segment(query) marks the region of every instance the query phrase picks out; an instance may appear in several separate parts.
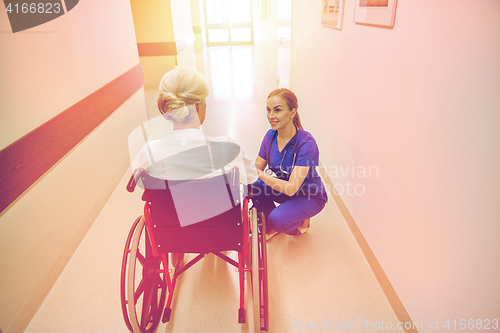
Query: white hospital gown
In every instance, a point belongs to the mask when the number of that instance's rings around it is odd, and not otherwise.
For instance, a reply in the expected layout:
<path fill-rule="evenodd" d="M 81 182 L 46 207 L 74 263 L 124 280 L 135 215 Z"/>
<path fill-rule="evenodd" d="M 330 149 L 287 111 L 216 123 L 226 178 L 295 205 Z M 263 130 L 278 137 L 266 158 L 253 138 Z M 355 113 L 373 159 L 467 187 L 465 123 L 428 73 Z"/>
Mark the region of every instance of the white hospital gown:
<path fill-rule="evenodd" d="M 202 129 L 186 129 L 174 130 L 161 139 L 147 141 L 133 161 L 133 168 L 141 167 L 145 169 L 148 174 L 156 178 L 171 180 L 182 180 L 211 178 L 231 171 L 234 166 L 239 167 L 240 184 L 252 184 L 259 178 L 253 161 L 248 158 L 242 151 L 236 141 L 228 137 L 206 137 Z"/>

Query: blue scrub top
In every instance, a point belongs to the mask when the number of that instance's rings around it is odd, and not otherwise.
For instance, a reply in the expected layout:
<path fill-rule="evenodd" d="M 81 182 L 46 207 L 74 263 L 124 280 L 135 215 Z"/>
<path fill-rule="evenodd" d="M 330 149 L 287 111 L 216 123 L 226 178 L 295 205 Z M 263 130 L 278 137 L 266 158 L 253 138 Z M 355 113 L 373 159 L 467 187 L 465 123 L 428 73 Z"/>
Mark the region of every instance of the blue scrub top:
<path fill-rule="evenodd" d="M 309 171 L 301 186 L 294 196 L 312 196 L 327 201 L 327 194 L 323 183 L 316 170 L 319 163 L 319 150 L 315 140 L 311 134 L 305 130 L 299 129 L 296 134 L 295 144 L 296 150 L 295 165 L 300 166 L 310 166 Z M 271 129 L 265 135 L 260 147 L 259 156 L 268 162 L 268 166 L 276 175 L 279 179 L 288 180 L 290 176 L 280 171 L 280 164 L 283 171 L 291 172 L 293 168 L 292 164 L 294 156 L 294 137 L 287 143 L 281 152 L 279 152 L 277 141 L 277 131 Z"/>

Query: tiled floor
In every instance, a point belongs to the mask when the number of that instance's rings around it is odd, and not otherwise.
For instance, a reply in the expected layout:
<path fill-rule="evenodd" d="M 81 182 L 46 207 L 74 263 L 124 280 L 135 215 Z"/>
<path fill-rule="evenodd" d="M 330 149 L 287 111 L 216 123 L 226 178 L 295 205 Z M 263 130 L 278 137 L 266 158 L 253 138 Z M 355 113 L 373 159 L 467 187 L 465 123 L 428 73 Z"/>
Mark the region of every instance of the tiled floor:
<path fill-rule="evenodd" d="M 270 307 L 270 332 L 322 331 L 349 332 L 384 332 L 379 324 L 391 322 L 395 328 L 397 319 L 333 200 L 329 201 L 324 210 L 312 220 L 309 232 L 301 236 L 278 235 L 268 242 L 269 291 Z M 139 190 L 132 194 L 126 192 L 125 187 L 130 171 L 125 175 L 26 331 L 30 333 L 48 332 L 52 333 L 83 332 L 127 332 L 121 313 L 119 286 L 122 251 L 130 227 L 135 218 L 141 214 L 142 206 Z M 268 128 L 265 112 L 265 101 L 268 93 L 274 89 L 273 83 L 254 47 L 217 47 L 206 49 L 205 54 L 199 54 L 198 69 L 206 74 L 210 87 L 210 95 L 207 99 L 207 117 L 204 128 L 208 135 L 230 135 L 238 141 L 247 155 L 254 159 L 257 154 L 261 139 Z M 176 292 L 171 322 L 159 326 L 158 332 L 253 332 L 252 320 L 245 324 L 237 324 L 238 302 L 238 278 L 234 268 L 212 255 L 208 256 L 181 276 Z M 145 92 L 150 106 L 154 108 L 155 91 L 150 90 Z M 251 304 L 247 303 L 247 317 L 252 318 Z M 392 328 L 390 332 L 403 332 Z"/>

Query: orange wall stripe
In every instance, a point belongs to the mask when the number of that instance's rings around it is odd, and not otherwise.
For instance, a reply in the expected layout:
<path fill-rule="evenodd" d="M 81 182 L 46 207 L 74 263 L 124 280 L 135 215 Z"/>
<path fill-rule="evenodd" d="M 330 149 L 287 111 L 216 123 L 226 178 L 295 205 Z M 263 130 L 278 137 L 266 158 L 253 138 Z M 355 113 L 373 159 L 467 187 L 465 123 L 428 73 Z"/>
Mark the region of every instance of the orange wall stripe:
<path fill-rule="evenodd" d="M 0 212 L 3 211 L 55 164 L 60 160 L 107 118 L 122 104 L 144 84 L 142 66 L 139 64 L 77 103 L 59 114 L 13 143 L 0 151 Z"/>
<path fill-rule="evenodd" d="M 139 43 L 137 44 L 139 55 L 140 57 L 149 56 L 173 56 L 177 55 L 177 48 L 175 42 L 160 42 L 156 43 Z"/>

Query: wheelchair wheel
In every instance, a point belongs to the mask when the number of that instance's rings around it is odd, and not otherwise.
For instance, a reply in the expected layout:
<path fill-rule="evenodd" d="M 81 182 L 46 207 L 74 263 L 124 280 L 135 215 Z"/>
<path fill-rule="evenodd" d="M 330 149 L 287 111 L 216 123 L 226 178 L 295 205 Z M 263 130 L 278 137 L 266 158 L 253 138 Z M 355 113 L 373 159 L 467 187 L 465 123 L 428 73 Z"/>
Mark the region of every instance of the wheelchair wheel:
<path fill-rule="evenodd" d="M 254 331 L 259 332 L 268 330 L 268 290 L 267 267 L 266 233 L 263 213 L 258 214 L 255 208 L 251 211 L 252 235 L 251 247 L 252 283 L 253 301 L 254 323 Z"/>
<path fill-rule="evenodd" d="M 134 223 L 128 236 L 122 261 L 121 282 L 121 292 L 122 310 L 126 324 L 131 333 L 151 333 L 155 331 L 160 321 L 165 302 L 167 287 L 164 277 L 164 273 L 158 273 L 158 270 L 163 268 L 161 257 L 154 257 L 151 246 L 148 233 L 145 227 L 145 220 L 142 215 Z"/>

